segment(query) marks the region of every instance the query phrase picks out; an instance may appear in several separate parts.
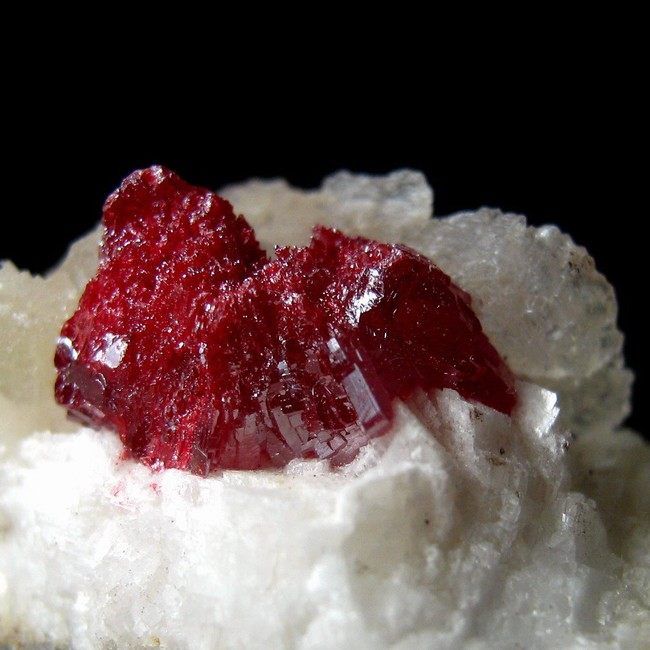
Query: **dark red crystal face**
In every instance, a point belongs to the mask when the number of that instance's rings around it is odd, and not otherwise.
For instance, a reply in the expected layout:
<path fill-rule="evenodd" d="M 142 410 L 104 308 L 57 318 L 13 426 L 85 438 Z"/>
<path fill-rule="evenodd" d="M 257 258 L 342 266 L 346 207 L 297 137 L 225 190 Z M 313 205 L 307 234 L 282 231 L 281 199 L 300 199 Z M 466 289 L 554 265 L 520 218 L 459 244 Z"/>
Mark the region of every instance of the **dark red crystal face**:
<path fill-rule="evenodd" d="M 117 431 L 128 451 L 151 466 L 184 468 L 202 474 L 221 468 L 250 469 L 284 465 L 293 458 L 327 458 L 338 464 L 350 461 L 362 445 L 389 428 L 394 398 L 408 399 L 417 389 L 453 388 L 466 398 L 510 414 L 516 402 L 512 376 L 484 333 L 471 308 L 470 298 L 427 259 L 406 248 L 347 236 L 334 230 L 317 227 L 308 248 L 278 248 L 276 260 L 267 259 L 245 219 L 235 216 L 229 203 L 209 191 L 189 185 L 167 169 L 154 167 L 133 173 L 107 201 L 103 214 L 105 229 L 97 274 L 88 284 L 75 314 L 63 327 L 56 354 L 56 398 L 78 420 Z"/>

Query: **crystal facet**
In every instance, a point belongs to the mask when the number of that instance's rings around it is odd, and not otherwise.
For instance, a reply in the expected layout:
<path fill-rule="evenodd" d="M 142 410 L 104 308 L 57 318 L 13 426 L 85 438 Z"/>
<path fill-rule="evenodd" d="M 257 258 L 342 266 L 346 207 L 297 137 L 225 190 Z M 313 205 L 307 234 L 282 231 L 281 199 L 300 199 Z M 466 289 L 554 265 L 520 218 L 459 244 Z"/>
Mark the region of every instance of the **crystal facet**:
<path fill-rule="evenodd" d="M 453 388 L 464 397 L 511 414 L 516 398 L 511 374 L 483 332 L 467 295 L 426 258 L 403 246 L 383 244 L 321 227 L 316 228 L 309 246 L 278 248 L 275 259 L 267 259 L 245 219 L 235 216 L 229 203 L 211 192 L 191 186 L 166 169 L 155 167 L 131 174 L 106 203 L 99 271 L 87 286 L 76 313 L 63 327 L 55 359 L 57 370 L 56 397 L 77 420 L 117 430 L 130 453 L 151 465 L 188 469 L 201 475 L 218 468 L 250 469 L 284 465 L 294 458 L 323 458 L 338 464 L 349 462 L 369 439 L 384 432 L 391 421 L 393 398 L 407 399 L 416 389 Z"/>

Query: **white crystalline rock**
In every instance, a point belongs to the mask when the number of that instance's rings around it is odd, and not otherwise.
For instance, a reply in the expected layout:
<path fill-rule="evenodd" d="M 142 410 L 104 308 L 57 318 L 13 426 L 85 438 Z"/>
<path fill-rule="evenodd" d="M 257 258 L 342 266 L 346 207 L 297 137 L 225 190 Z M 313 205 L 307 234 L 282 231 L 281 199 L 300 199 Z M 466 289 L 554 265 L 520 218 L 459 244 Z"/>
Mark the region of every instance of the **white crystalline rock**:
<path fill-rule="evenodd" d="M 95 264 L 96 233 L 77 246 L 61 268 L 45 280 L 21 275 L 8 265 L 0 273 L 0 337 L 11 358 L 0 358 L 0 641 L 71 648 L 285 648 L 290 649 L 567 648 L 637 648 L 650 646 L 650 449 L 633 433 L 613 430 L 628 410 L 630 377 L 623 365 L 613 292 L 585 252 L 554 228 L 529 229 L 522 218 L 487 209 L 431 221 L 432 194 L 420 173 L 400 172 L 378 179 L 341 173 L 327 180 L 319 191 L 300 192 L 279 181 L 255 182 L 225 190 L 237 209 L 249 218 L 263 243 L 305 243 L 313 223 L 335 224 L 347 232 L 404 243 L 426 253 L 471 294 L 486 331 L 519 376 L 519 402 L 513 419 L 465 401 L 452 391 L 417 396 L 400 406 L 392 432 L 368 445 L 350 466 L 333 472 L 322 462 L 292 462 L 284 472 L 226 472 L 203 479 L 176 470 L 154 473 L 137 463 L 120 460 L 121 447 L 114 434 L 64 426 L 51 398 L 52 341 Z"/>
<path fill-rule="evenodd" d="M 98 233 L 94 232 L 73 245 L 60 269 L 46 277 L 35 277 L 24 271 L 20 271 L 10 262 L 2 262 L 0 269 L 0 371 L 0 444 L 8 444 L 10 439 L 39 429 L 64 430 L 71 428 L 65 417 L 65 413 L 53 402 L 52 393 L 55 374 L 53 363 L 54 346 L 62 324 L 73 312 L 85 285 L 96 269 Z"/>

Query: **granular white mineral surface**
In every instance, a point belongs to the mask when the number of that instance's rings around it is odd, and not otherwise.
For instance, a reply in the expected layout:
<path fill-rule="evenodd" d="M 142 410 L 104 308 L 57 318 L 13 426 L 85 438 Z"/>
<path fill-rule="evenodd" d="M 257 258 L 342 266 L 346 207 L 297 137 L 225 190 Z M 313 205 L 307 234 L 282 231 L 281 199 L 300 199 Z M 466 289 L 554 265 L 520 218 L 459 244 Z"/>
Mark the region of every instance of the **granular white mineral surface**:
<path fill-rule="evenodd" d="M 0 644 L 81 649 L 166 647 L 183 649 L 242 648 L 332 649 L 527 648 L 650 648 L 650 449 L 635 433 L 619 429 L 629 409 L 630 373 L 624 367 L 614 294 L 586 251 L 554 227 L 530 228 L 522 217 L 488 209 L 432 220 L 432 193 L 421 173 L 405 171 L 378 178 L 340 173 L 327 179 L 318 191 L 302 192 L 281 181 L 254 181 L 223 192 L 250 221 L 264 244 L 306 243 L 312 224 L 322 223 L 384 241 L 404 243 L 426 254 L 472 295 L 482 325 L 518 377 L 519 404 L 512 418 L 464 400 L 451 390 L 419 395 L 399 406 L 392 432 L 368 445 L 351 465 L 333 472 L 324 462 L 293 461 L 283 472 L 224 472 L 205 479 L 174 470 L 154 473 L 142 465 L 121 459 L 121 442 L 112 434 L 69 424 L 52 398 L 54 340 L 96 264 L 97 232 L 76 243 L 60 268 L 43 279 L 19 272 L 8 262 L 0 271 L 0 575 Z"/>

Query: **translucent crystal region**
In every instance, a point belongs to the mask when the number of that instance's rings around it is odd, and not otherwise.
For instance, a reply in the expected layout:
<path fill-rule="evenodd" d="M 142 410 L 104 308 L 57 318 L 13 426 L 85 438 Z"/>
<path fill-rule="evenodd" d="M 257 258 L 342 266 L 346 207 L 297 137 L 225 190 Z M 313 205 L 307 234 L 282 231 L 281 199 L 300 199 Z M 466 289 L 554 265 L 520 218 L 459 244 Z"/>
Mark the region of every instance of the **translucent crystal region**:
<path fill-rule="evenodd" d="M 350 237 L 330 228 L 316 227 L 309 246 L 278 248 L 274 260 L 267 259 L 245 219 L 235 216 L 229 203 L 211 192 L 189 185 L 167 169 L 156 167 L 131 174 L 105 204 L 99 271 L 87 285 L 76 312 L 62 329 L 55 360 L 58 371 L 55 397 L 80 421 L 117 430 L 128 451 L 150 465 L 183 468 L 202 474 L 218 468 L 250 469 L 284 465 L 294 458 L 322 458 L 338 464 L 349 462 L 371 438 L 385 431 L 390 423 L 394 398 L 406 399 L 417 390 L 453 388 L 464 397 L 510 414 L 516 401 L 512 375 L 486 337 L 465 293 L 426 258 L 403 246 Z"/>

